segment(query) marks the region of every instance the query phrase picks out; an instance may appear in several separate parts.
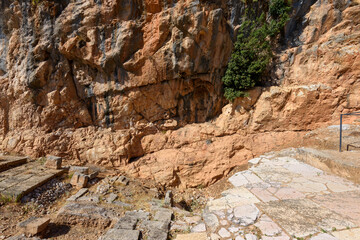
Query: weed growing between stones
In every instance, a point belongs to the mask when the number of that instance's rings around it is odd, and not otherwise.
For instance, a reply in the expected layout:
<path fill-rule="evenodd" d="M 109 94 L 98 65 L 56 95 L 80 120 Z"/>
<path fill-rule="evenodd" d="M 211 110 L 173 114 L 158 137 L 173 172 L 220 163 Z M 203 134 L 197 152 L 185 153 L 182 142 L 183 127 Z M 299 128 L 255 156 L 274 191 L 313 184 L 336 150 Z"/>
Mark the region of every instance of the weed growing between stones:
<path fill-rule="evenodd" d="M 42 165 L 44 165 L 46 161 L 46 157 L 41 157 L 36 160 Z"/>
<path fill-rule="evenodd" d="M 5 195 L 0 195 L 0 206 L 5 205 L 12 202 L 12 198 L 11 197 L 3 196 Z"/>
<path fill-rule="evenodd" d="M 39 4 L 40 0 L 32 0 L 32 4 L 33 6 L 37 6 Z"/>

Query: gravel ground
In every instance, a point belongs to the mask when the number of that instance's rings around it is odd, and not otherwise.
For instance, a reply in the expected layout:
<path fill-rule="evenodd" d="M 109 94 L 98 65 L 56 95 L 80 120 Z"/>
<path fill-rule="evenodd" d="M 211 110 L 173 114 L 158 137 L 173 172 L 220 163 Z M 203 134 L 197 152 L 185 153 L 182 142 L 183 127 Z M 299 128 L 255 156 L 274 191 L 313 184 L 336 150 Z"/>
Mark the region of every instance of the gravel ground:
<path fill-rule="evenodd" d="M 59 198 L 65 193 L 71 190 L 72 188 L 71 184 L 62 182 L 60 179 L 56 178 L 51 180 L 47 183 L 35 189 L 35 190 L 28 194 L 24 196 L 21 200 L 22 203 L 26 203 L 30 202 L 35 203 L 40 207 L 48 206 Z"/>

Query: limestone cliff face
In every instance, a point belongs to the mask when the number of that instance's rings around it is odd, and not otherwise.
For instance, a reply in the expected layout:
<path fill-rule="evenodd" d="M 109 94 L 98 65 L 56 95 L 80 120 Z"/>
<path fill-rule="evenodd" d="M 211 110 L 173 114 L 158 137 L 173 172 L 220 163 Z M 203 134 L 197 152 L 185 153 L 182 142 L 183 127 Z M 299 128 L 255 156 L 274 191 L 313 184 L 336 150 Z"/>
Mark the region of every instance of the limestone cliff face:
<path fill-rule="evenodd" d="M 250 7 L 261 13 L 268 3 L 259 1 L 247 7 L 241 0 L 212 1 L 98 0 L 41 1 L 34 6 L 30 0 L 2 1 L 0 8 L 0 146 L 3 151 L 16 152 L 36 157 L 46 154 L 62 155 L 75 164 L 93 163 L 120 168 L 135 176 L 154 179 L 163 184 L 187 187 L 210 184 L 225 175 L 235 166 L 246 164 L 247 159 L 263 152 L 300 143 L 303 135 L 307 131 L 333 121 L 342 113 L 360 109 L 360 4 L 343 0 L 333 1 L 293 1 L 294 10 L 278 49 L 271 78 L 278 86 L 256 88 L 250 92 L 250 97 L 227 104 L 222 95 L 221 80 L 231 53 L 233 40 L 245 9 Z"/>
<path fill-rule="evenodd" d="M 11 140 L 5 144 L 5 148 L 26 153 L 40 155 L 52 149 L 64 153 L 78 148 L 69 147 L 69 141 L 76 135 L 84 135 L 93 140 L 100 133 L 100 140 L 114 135 L 115 146 L 108 146 L 109 139 L 105 140 L 106 146 L 111 148 L 117 161 L 125 163 L 129 158 L 144 155 L 137 145 L 140 137 L 146 133 L 178 128 L 192 122 L 203 122 L 218 115 L 224 102 L 221 91 L 221 78 L 232 48 L 232 30 L 225 18 L 226 12 L 221 8 L 214 6 L 205 7 L 198 2 L 187 2 L 127 1 L 123 0 L 111 1 L 40 1 L 35 6 L 29 1 L 2 1 L 1 28 L 1 73 L 2 77 L 1 94 L 7 114 L 2 137 L 9 136 L 16 132 L 31 130 L 26 141 Z M 79 156 L 85 160 L 94 160 L 84 156 L 86 147 L 77 141 L 71 144 L 79 144 Z M 48 145 L 65 136 L 65 144 L 58 149 Z M 45 133 L 52 133 L 50 139 L 44 138 Z"/>

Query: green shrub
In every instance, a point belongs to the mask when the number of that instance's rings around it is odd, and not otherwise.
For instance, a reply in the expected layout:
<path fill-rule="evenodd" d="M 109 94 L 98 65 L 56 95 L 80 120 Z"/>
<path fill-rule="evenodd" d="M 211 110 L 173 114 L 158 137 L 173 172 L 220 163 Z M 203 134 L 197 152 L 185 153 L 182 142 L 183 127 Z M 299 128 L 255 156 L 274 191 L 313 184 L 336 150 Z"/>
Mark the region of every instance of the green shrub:
<path fill-rule="evenodd" d="M 285 25 L 289 18 L 288 12 L 290 9 L 284 0 L 273 0 L 270 4 L 269 9 L 272 20 L 268 24 L 264 13 L 259 17 L 255 19 L 251 19 L 250 14 L 247 12 L 240 28 L 239 29 L 233 52 L 226 71 L 225 75 L 222 79 L 224 86 L 224 96 L 231 101 L 238 97 L 242 97 L 246 95 L 245 90 L 249 89 L 259 84 L 263 75 L 271 62 L 272 56 L 272 47 L 271 40 L 278 35 L 280 31 Z"/>
<path fill-rule="evenodd" d="M 291 7 L 289 7 L 287 3 L 283 0 L 273 0 L 270 2 L 269 11 L 269 12 L 272 18 L 274 19 L 278 19 L 285 15 L 290 11 Z"/>
<path fill-rule="evenodd" d="M 230 100 L 233 100 L 234 98 L 244 96 L 245 94 L 244 90 L 254 87 L 269 63 L 271 56 L 271 49 L 269 41 L 267 40 L 268 34 L 268 25 L 264 23 L 265 16 L 264 13 L 261 17 L 254 21 L 248 20 L 244 21 L 240 28 L 231 58 L 225 75 L 223 78 L 223 82 L 225 86 L 225 97 Z"/>

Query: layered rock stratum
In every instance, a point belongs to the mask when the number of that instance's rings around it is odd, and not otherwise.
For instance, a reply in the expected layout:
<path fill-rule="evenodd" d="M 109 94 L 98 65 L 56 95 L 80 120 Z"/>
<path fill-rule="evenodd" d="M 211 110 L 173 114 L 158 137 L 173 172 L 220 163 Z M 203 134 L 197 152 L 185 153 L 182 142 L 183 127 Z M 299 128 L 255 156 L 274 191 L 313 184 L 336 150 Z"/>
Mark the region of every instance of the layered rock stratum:
<path fill-rule="evenodd" d="M 360 6 L 358 0 L 294 1 L 290 20 L 279 41 L 268 85 L 251 90 L 248 97 L 238 99 L 229 104 L 223 97 L 221 78 L 225 71 L 242 17 L 247 8 L 253 8 L 258 15 L 265 10 L 268 3 L 264 1 L 251 3 L 233 0 L 225 1 L 91 0 L 43 1 L 17 0 L 11 1 L 1 0 L 0 13 L 0 150 L 37 157 L 49 154 L 62 156 L 74 164 L 96 164 L 121 169 L 133 176 L 152 179 L 164 185 L 185 187 L 206 186 L 220 179 L 236 166 L 245 166 L 248 159 L 268 151 L 302 144 L 304 135 L 309 131 L 338 120 L 339 114 L 360 110 Z"/>

